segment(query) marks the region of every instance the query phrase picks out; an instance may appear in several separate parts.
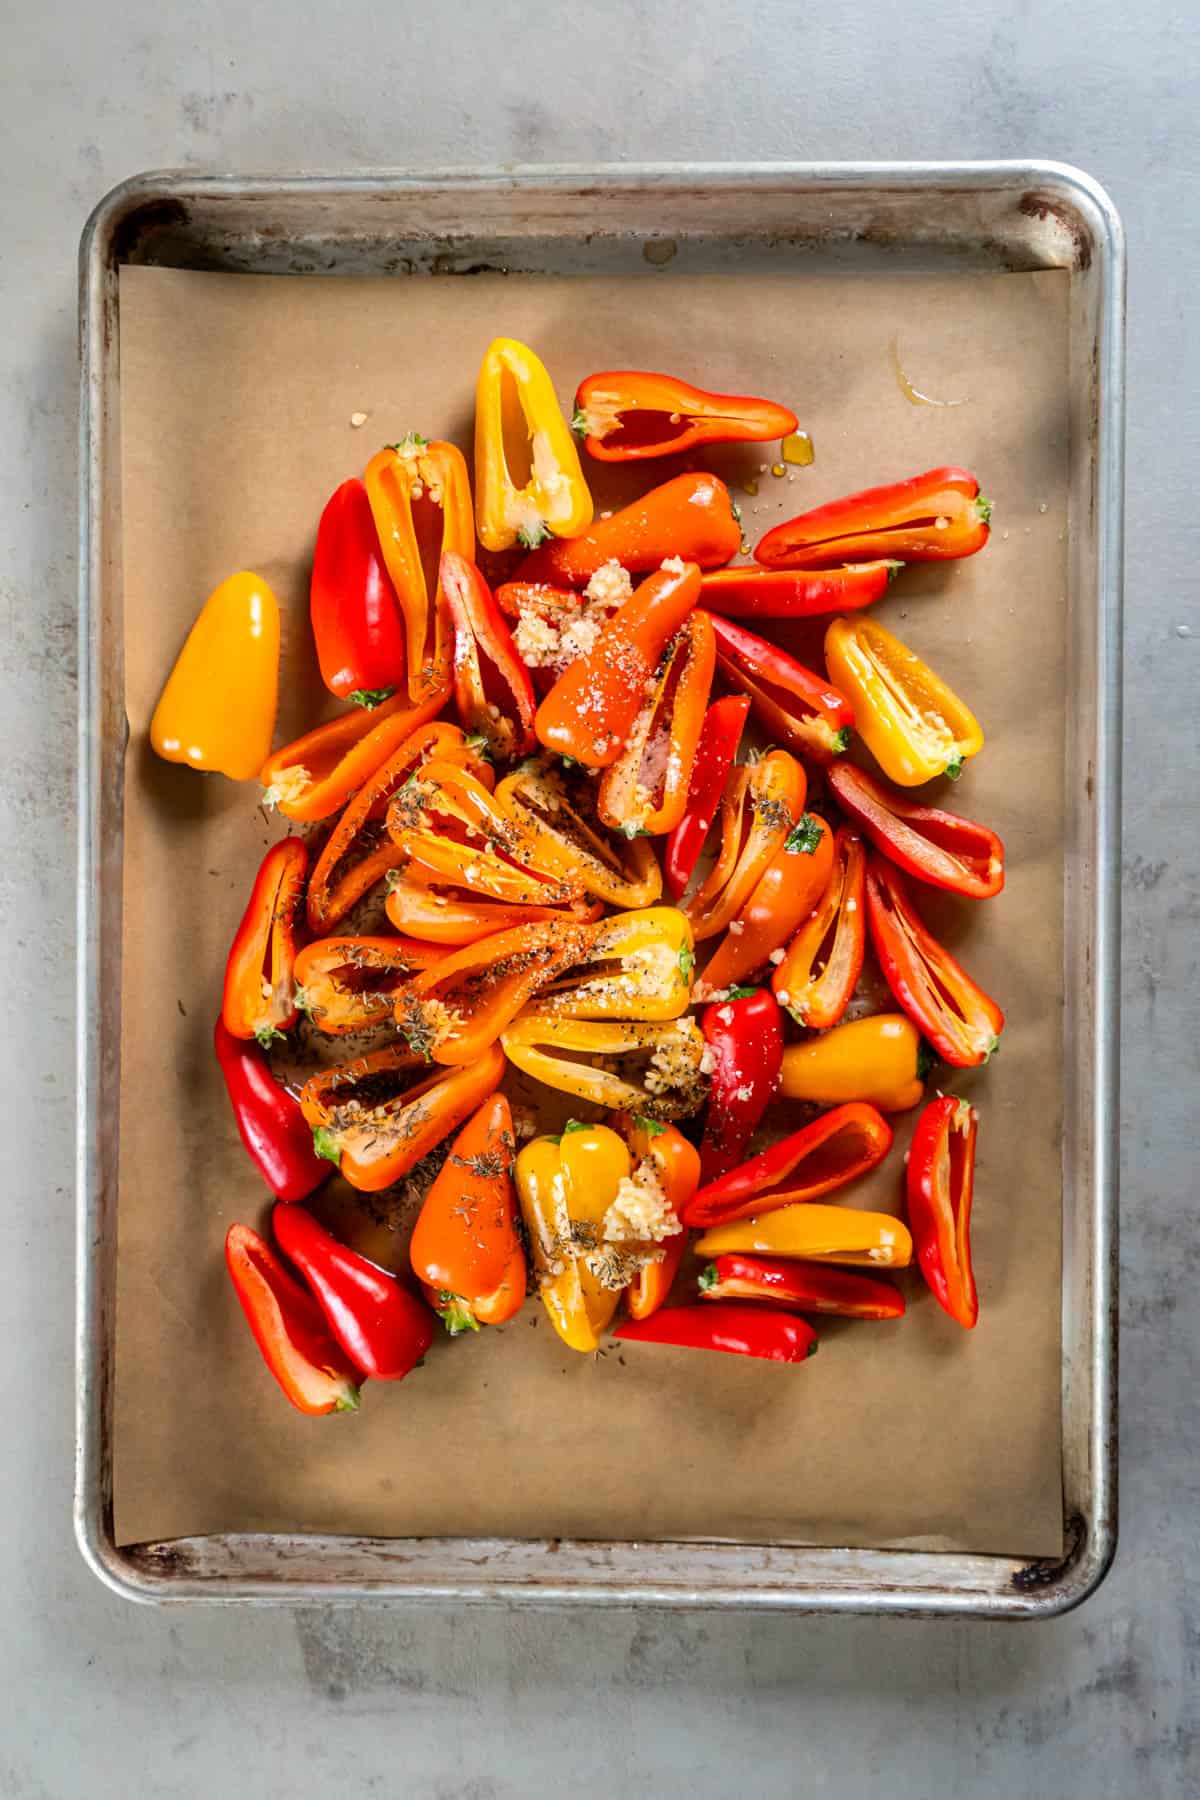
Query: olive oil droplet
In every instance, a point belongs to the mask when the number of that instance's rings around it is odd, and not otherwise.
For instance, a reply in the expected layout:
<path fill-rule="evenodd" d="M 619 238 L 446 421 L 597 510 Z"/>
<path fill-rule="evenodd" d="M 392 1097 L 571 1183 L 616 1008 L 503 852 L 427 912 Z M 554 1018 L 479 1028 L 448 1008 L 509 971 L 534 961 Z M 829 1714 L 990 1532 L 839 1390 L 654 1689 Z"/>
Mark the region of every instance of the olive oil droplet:
<path fill-rule="evenodd" d="M 810 466 L 814 461 L 814 448 L 812 440 L 807 432 L 799 431 L 782 438 L 781 447 L 782 463 L 796 466 Z"/>

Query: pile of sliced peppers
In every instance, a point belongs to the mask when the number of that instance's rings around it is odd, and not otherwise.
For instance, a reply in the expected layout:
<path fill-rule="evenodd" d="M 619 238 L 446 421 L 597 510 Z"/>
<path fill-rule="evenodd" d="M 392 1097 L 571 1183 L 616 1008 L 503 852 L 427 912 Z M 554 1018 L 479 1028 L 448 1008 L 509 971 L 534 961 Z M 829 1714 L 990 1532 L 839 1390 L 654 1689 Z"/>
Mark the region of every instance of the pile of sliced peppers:
<path fill-rule="evenodd" d="M 297 831 L 266 849 L 229 949 L 214 1043 L 241 1143 L 274 1202 L 271 1243 L 242 1224 L 228 1231 L 226 1265 L 262 1358 L 293 1405 L 312 1416 L 355 1410 L 363 1382 L 407 1379 L 433 1344 L 507 1322 L 534 1296 L 561 1344 L 583 1353 L 658 1344 L 798 1363 L 817 1346 L 807 1314 L 891 1322 L 905 1317 L 906 1291 L 880 1277 L 915 1264 L 939 1307 L 968 1330 L 980 1313 L 969 1239 L 979 1115 L 973 1103 L 926 1089 L 935 1062 L 972 1070 L 996 1049 L 1004 1015 L 927 922 L 921 887 L 967 913 L 1004 889 L 1005 850 L 994 830 L 943 805 L 942 789 L 984 745 L 967 704 L 875 615 L 906 563 L 974 555 L 988 541 L 990 506 L 967 471 L 946 467 L 826 503 L 765 531 L 750 560 L 729 486 L 703 464 L 710 445 L 783 443 L 799 422 L 779 401 L 713 391 L 659 371 L 603 370 L 569 386 L 526 345 L 498 336 L 479 368 L 473 451 L 412 431 L 339 484 L 317 523 L 309 608 L 318 668 L 343 710 L 273 751 L 280 671 L 280 608 L 260 577 L 240 572 L 218 587 L 199 615 L 151 720 L 150 745 L 166 761 L 251 781 Z M 419 1201 L 409 1247 L 385 1270 L 331 1231 L 324 1183 L 350 1207 Z M 685 451 L 693 461 L 616 508 L 590 480 Z M 915 1119 L 899 1218 L 884 1166 L 906 1113 Z"/>

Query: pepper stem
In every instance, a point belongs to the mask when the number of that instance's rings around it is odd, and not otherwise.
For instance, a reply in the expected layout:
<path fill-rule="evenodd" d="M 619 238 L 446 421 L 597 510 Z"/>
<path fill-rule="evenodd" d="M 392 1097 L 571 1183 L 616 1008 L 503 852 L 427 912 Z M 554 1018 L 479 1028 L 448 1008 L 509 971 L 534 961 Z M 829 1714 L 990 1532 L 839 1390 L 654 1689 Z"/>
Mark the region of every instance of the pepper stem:
<path fill-rule="evenodd" d="M 466 1331 L 479 1331 L 480 1325 L 463 1299 L 450 1291 L 440 1290 L 437 1296 L 440 1315 L 447 1331 L 452 1338 Z"/>

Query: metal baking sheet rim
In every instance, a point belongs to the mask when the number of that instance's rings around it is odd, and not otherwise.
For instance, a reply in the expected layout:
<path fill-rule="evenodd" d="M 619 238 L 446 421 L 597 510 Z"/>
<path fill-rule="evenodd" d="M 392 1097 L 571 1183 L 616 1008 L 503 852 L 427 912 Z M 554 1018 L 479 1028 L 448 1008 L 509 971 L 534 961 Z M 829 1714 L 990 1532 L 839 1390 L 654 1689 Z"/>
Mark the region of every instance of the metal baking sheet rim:
<path fill-rule="evenodd" d="M 536 1602 L 1028 1618 L 1056 1617 L 1093 1594 L 1110 1567 L 1117 1539 L 1116 1264 L 1119 888 L 1125 265 L 1122 223 L 1108 195 L 1089 175 L 1061 163 L 1035 162 L 551 167 L 485 173 L 453 170 L 269 178 L 162 172 L 132 177 L 100 201 L 80 245 L 81 470 L 77 1039 L 77 1239 L 75 1535 L 87 1563 L 115 1593 L 140 1602 L 313 1602 L 390 1596 L 414 1602 Z M 868 245 L 903 254 L 952 253 L 971 266 L 1071 269 L 1072 450 L 1069 613 L 1073 674 L 1067 751 L 1068 821 L 1067 942 L 1079 944 L 1080 971 L 1067 982 L 1067 1040 L 1081 1047 L 1066 1072 L 1067 1138 L 1087 1154 L 1082 1183 L 1064 1158 L 1064 1558 L 1038 1561 L 920 1550 L 873 1550 L 774 1545 L 217 1535 L 118 1548 L 113 1531 L 111 1442 L 115 1292 L 120 999 L 121 809 L 127 726 L 121 695 L 117 270 L 160 231 L 171 237 L 165 260 L 185 267 L 188 233 L 207 266 L 252 267 L 295 240 L 271 215 L 311 218 L 327 255 L 344 238 L 377 255 L 389 206 L 446 211 L 445 247 L 480 238 L 485 215 L 573 241 L 595 233 L 598 198 L 619 213 L 613 237 L 662 242 L 662 200 L 673 201 L 672 230 L 694 218 L 702 235 L 753 238 L 773 205 L 788 217 L 785 252 Z M 643 229 L 623 217 L 653 197 Z"/>

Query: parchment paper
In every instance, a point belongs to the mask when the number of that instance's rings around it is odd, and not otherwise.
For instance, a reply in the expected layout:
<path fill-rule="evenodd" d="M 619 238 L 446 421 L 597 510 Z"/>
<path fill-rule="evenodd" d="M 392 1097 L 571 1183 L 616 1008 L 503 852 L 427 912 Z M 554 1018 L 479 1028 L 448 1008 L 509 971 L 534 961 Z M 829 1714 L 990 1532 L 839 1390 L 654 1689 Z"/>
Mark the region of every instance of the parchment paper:
<path fill-rule="evenodd" d="M 262 278 L 128 268 L 121 271 L 122 436 L 128 717 L 122 1139 L 115 1463 L 116 1531 L 121 1542 L 226 1530 L 734 1539 L 1054 1554 L 1061 1552 L 1060 1448 L 1061 784 L 1065 593 L 1067 276 L 1055 272 L 987 277 L 844 276 L 410 279 Z M 470 443 L 474 375 L 485 343 L 501 331 L 537 345 L 567 404 L 581 375 L 603 367 L 669 368 L 715 388 L 772 395 L 791 403 L 816 444 L 816 464 L 782 481 L 761 470 L 777 446 L 711 452 L 708 467 L 760 487 L 744 504 L 747 535 L 843 492 L 951 462 L 976 469 L 997 510 L 989 549 L 965 563 L 906 571 L 877 613 L 969 699 L 988 736 L 950 803 L 998 828 L 1008 848 L 1008 887 L 991 903 L 928 899 L 928 914 L 1008 1013 L 1002 1048 L 990 1066 L 952 1080 L 982 1111 L 974 1239 L 982 1318 L 964 1334 L 908 1274 L 909 1316 L 896 1324 L 826 1323 L 819 1355 L 803 1368 L 632 1346 L 584 1359 L 561 1349 L 534 1299 L 509 1326 L 438 1346 L 402 1386 L 367 1385 L 358 1415 L 311 1422 L 289 1409 L 261 1364 L 225 1276 L 221 1243 L 234 1219 L 266 1229 L 265 1194 L 240 1145 L 210 1047 L 224 958 L 263 846 L 286 827 L 256 809 L 257 789 L 159 763 L 146 744 L 152 706 L 200 602 L 233 569 L 253 567 L 273 584 L 285 609 L 281 743 L 313 720 L 324 705 L 308 639 L 307 579 L 316 520 L 331 489 L 409 428 Z M 895 1210 L 911 1115 L 884 1170 L 838 1198 Z M 403 1236 L 364 1219 L 336 1189 L 324 1201 L 375 1255 L 396 1258 Z M 914 386 L 961 406 L 914 406 L 899 388 L 888 346 L 894 335 Z M 639 485 L 675 471 L 666 462 L 637 475 Z"/>

